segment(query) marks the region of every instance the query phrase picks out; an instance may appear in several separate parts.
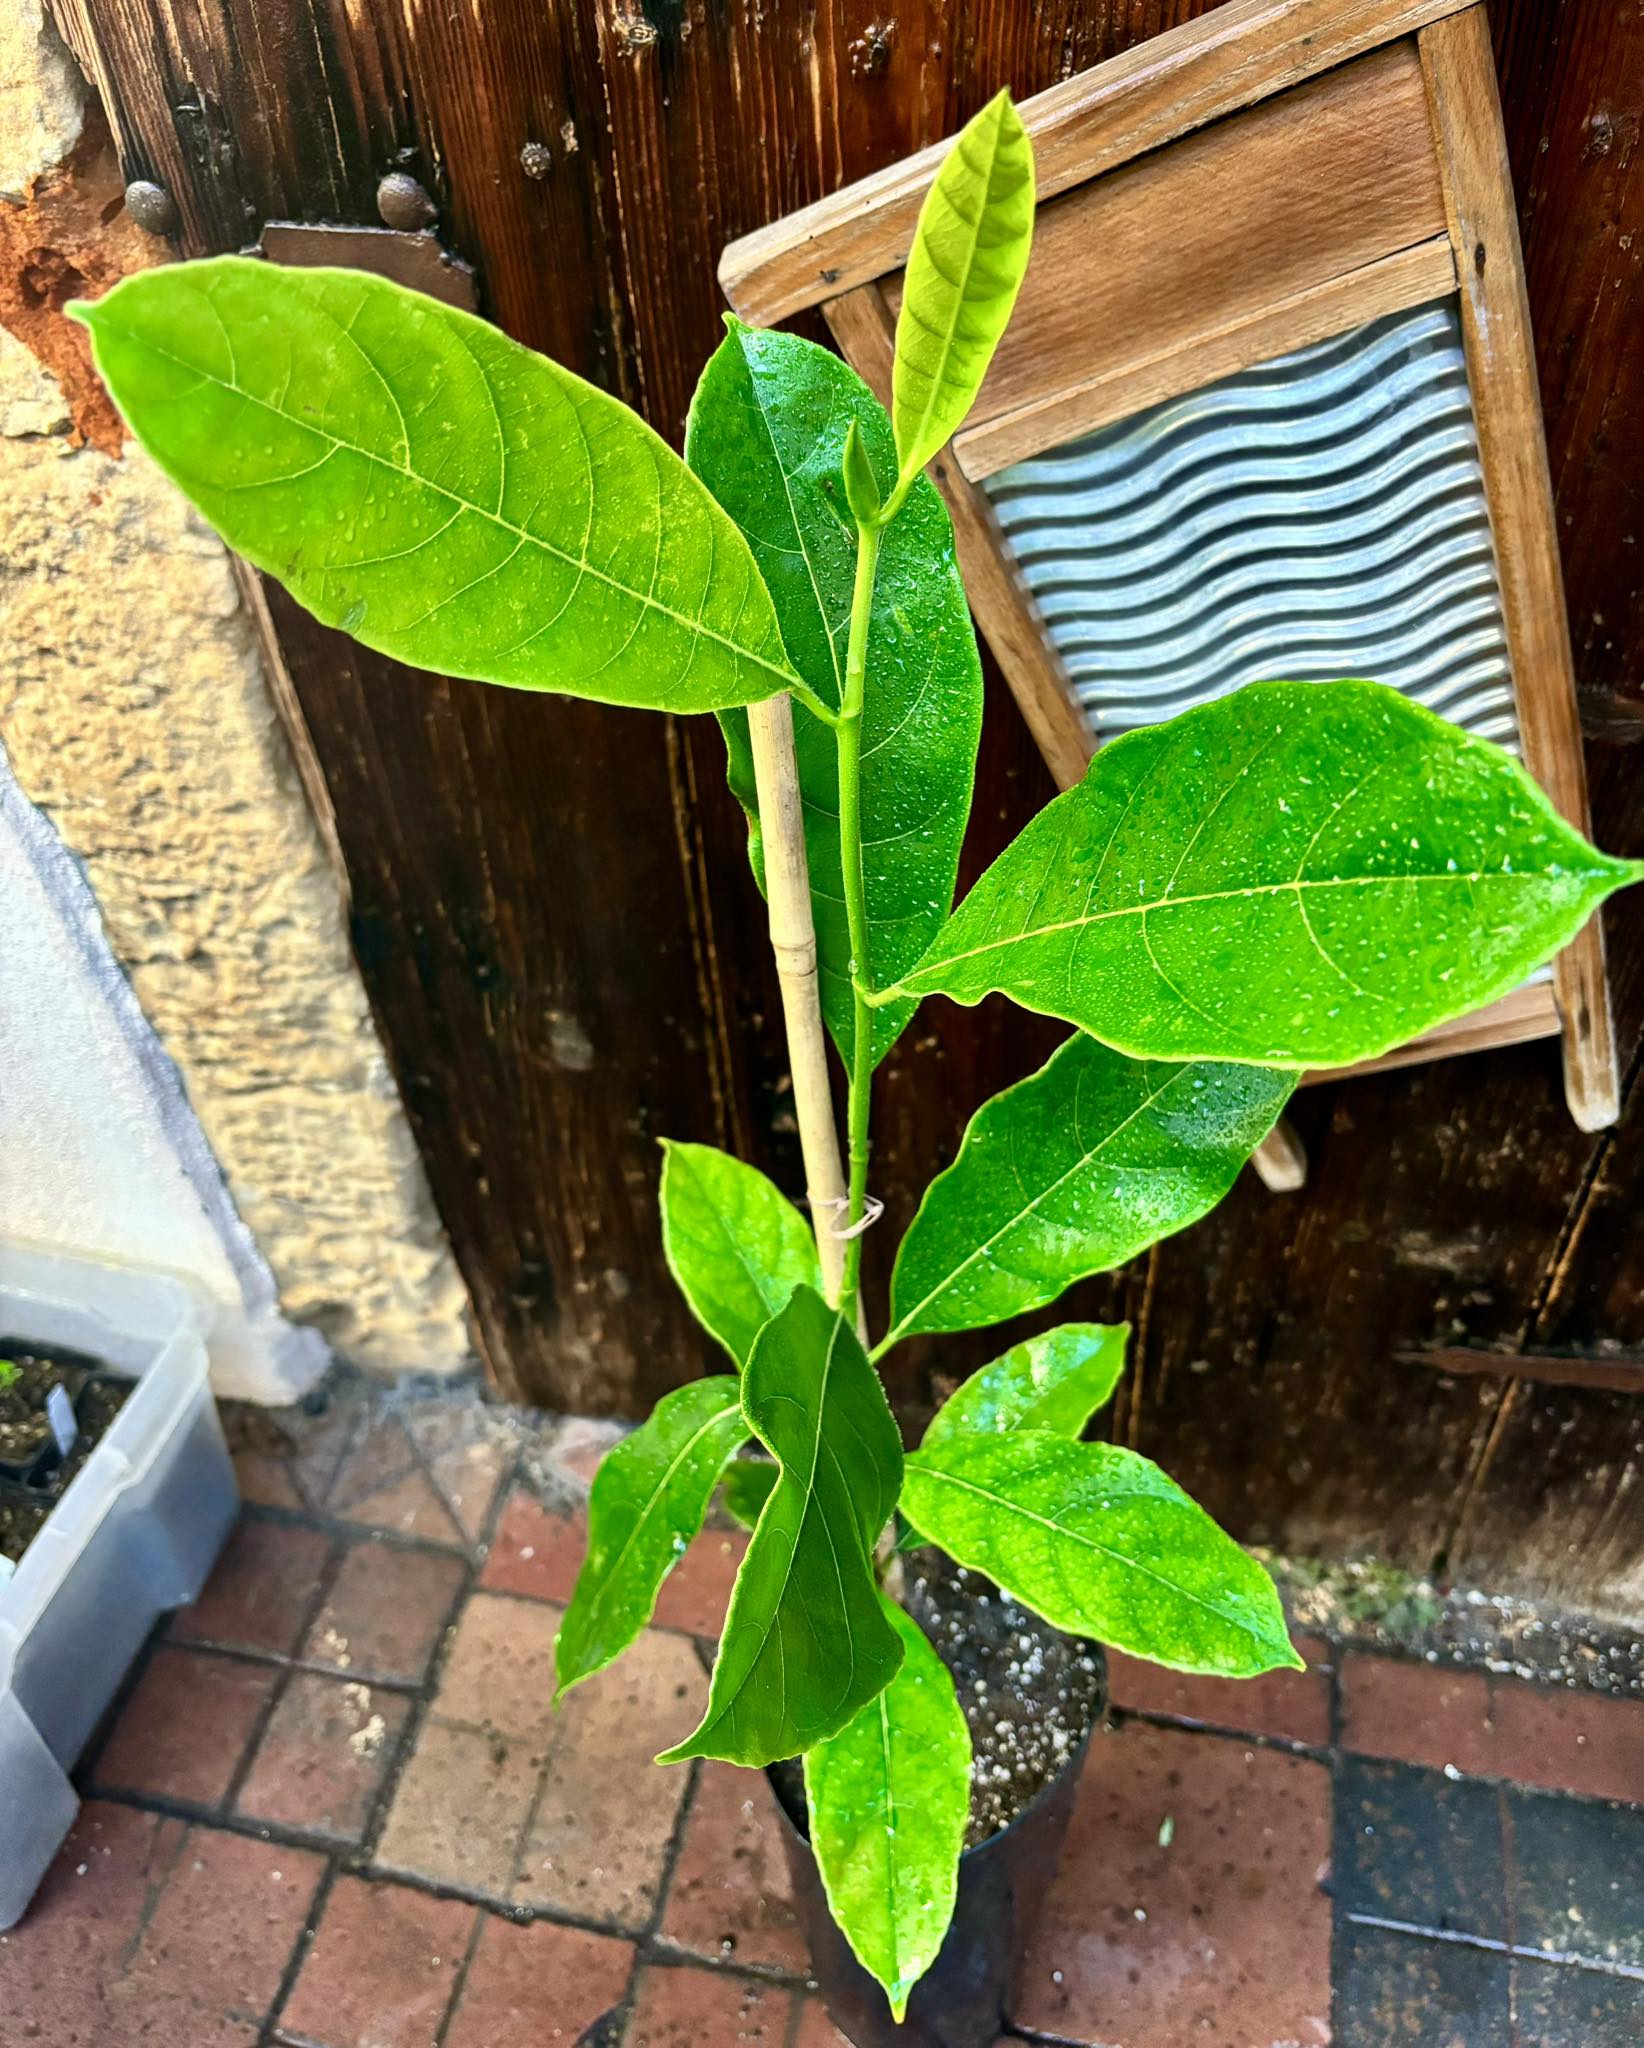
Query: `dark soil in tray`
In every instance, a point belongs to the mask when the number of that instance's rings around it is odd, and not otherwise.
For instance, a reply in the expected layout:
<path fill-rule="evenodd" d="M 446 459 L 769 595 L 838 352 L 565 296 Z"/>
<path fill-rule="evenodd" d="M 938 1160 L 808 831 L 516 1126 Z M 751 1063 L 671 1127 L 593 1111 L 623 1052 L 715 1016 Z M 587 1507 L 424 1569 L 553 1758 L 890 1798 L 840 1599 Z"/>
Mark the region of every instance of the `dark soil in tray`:
<path fill-rule="evenodd" d="M 0 1335 L 0 1358 L 19 1369 L 0 1386 L 0 1557 L 18 1561 L 62 1493 L 116 1417 L 132 1389 L 132 1381 L 105 1373 L 96 1359 L 72 1351 L 15 1343 Z M 60 1385 L 68 1396 L 78 1424 L 78 1435 L 67 1457 L 60 1455 L 46 1408 L 52 1389 Z"/>
<path fill-rule="evenodd" d="M 1105 1707 L 1105 1664 L 1097 1646 L 1064 1634 L 1006 1597 L 992 1583 L 931 1548 L 919 1548 L 904 1557 L 903 1601 L 951 1671 L 973 1741 L 971 1812 L 965 1847 L 975 1847 L 1010 1825 L 1046 1789 L 1083 1742 Z M 772 1783 L 795 1825 L 808 1834 L 801 1766 L 792 1761 L 771 1766 Z"/>

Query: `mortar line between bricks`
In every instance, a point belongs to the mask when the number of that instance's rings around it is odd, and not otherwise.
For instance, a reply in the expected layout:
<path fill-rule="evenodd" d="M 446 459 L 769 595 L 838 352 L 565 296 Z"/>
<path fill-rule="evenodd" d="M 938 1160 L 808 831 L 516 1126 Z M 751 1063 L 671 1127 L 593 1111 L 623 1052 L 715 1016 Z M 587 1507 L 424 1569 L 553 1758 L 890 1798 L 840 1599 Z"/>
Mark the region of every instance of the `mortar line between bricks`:
<path fill-rule="evenodd" d="M 310 1529 L 348 1545 L 376 1541 L 400 1550 L 451 1557 L 467 1554 L 474 1548 L 462 1534 L 456 1539 L 437 1539 L 362 1521 L 324 1510 L 298 1509 L 242 1500 L 241 1511 L 243 1519 L 282 1527 Z M 460 1531 L 460 1525 L 453 1520 L 453 1527 Z"/>
<path fill-rule="evenodd" d="M 432 2048 L 443 2048 L 466 1991 L 469 1976 L 483 1932 L 487 1916 L 482 1908 L 476 1911 L 465 1949 L 454 1976 L 451 1994 L 434 2034 Z"/>
<path fill-rule="evenodd" d="M 277 2032 L 280 2015 L 294 1988 L 318 1931 L 338 1875 L 338 1859 L 333 1855 L 327 1857 L 286 1964 L 261 2023 L 258 2034 L 258 2048 L 267 2048 Z"/>
<path fill-rule="evenodd" d="M 1355 1925 L 1529 1961 L 1570 1968 L 1594 1975 L 1644 1983 L 1644 1966 L 1619 1963 L 1574 1952 L 1532 1947 L 1455 1930 L 1440 1929 L 1347 1909 L 1343 1917 Z"/>

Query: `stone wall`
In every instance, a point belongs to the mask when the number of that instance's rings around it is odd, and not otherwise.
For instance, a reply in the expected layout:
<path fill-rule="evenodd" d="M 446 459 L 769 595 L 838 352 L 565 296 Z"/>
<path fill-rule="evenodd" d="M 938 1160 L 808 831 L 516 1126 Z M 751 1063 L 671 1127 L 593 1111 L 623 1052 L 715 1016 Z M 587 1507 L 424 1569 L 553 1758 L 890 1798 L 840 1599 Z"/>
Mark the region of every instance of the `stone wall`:
<path fill-rule="evenodd" d="M 175 1072 L 238 1218 L 288 1320 L 318 1330 L 345 1355 L 376 1370 L 451 1370 L 469 1356 L 465 1299 L 347 945 L 339 881 L 293 765 L 225 549 L 120 430 L 61 305 L 169 252 L 130 223 L 106 131 L 34 0 L 11 0 L 0 26 L 0 508 L 0 739 L 19 787 L 75 858 L 137 1006 Z M 49 1161 L 20 1158 L 16 1136 L 0 1170 L 15 1191 L 0 1229 L 50 1235 Z M 65 1072 L 63 1098 L 97 1118 L 102 1075 Z M 288 1392 L 298 1352 L 273 1346 L 265 1393 Z M 96 1235 L 80 1201 L 64 1206 L 63 1231 Z M 15 1002 L 0 1013 L 23 1031 L 32 1006 Z"/>

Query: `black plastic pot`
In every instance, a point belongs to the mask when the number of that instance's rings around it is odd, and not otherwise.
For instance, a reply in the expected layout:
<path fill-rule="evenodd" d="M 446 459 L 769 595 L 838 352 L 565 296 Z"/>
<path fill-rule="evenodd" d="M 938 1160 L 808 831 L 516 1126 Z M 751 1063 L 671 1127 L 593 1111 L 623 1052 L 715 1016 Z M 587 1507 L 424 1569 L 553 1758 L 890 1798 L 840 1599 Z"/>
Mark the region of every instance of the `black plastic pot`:
<path fill-rule="evenodd" d="M 905 2021 L 896 2023 L 882 1988 L 860 1964 L 832 1918 L 812 1849 L 773 1779 L 798 1918 L 811 1948 L 812 1970 L 831 2018 L 856 2048 L 993 2048 L 1008 2020 L 1022 1956 L 1059 1861 L 1092 1731 L 1088 1732 L 1051 1784 L 1005 1829 L 962 1855 L 954 1915 L 938 1958 L 912 1992 Z M 1093 1726 L 1099 1726 L 1106 1699 L 1105 1665 Z"/>

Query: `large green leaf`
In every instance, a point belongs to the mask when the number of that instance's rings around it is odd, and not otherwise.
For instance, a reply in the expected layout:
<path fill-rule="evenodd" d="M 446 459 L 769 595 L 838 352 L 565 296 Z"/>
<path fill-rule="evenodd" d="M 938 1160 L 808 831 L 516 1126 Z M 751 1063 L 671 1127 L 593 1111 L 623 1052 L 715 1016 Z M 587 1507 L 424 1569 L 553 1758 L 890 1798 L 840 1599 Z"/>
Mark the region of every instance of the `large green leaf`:
<path fill-rule="evenodd" d="M 882 538 L 869 640 L 861 767 L 864 888 L 869 932 L 864 978 L 870 987 L 886 987 L 920 958 L 950 910 L 969 807 L 981 720 L 982 684 L 974 634 L 955 558 L 951 520 L 934 487 L 922 479 Z M 857 535 L 845 505 L 842 469 L 847 428 L 855 420 L 864 453 L 883 485 L 896 473 L 890 429 L 882 408 L 850 367 L 808 340 L 733 323 L 697 387 L 687 434 L 686 457 L 745 534 L 773 598 L 790 658 L 810 689 L 832 710 L 841 703 Z M 848 1066 L 853 1036 L 850 949 L 841 878 L 835 741 L 831 730 L 797 703 L 794 715 L 824 1014 Z M 749 815 L 755 871 L 763 877 L 753 770 L 744 713 L 724 714 L 731 787 Z M 875 1021 L 874 1056 L 882 1057 L 915 1007 L 905 1002 L 880 1008 Z"/>
<path fill-rule="evenodd" d="M 239 553 L 280 578 L 315 615 L 394 657 L 453 675 L 676 711 L 703 711 L 765 699 L 793 682 L 771 604 L 742 536 L 674 453 L 624 405 L 470 315 L 367 274 L 224 258 L 134 274 L 77 315 L 90 328 L 96 362 L 137 437 Z"/>
<path fill-rule="evenodd" d="M 1371 1057 L 1507 992 L 1575 933 L 1609 892 L 1644 875 L 1644 863 L 1607 859 L 1564 823 L 1516 760 L 1389 689 L 1367 682 L 1257 684 L 1102 749 L 1080 786 L 1050 803 L 982 877 L 902 988 L 974 1003 L 991 990 L 1079 1025 L 1136 1056 L 1330 1065 Z"/>
<path fill-rule="evenodd" d="M 587 1552 L 555 1644 L 559 1694 L 608 1665 L 636 1638 L 652 1615 L 660 1586 L 701 1527 L 711 1494 L 723 1468 L 747 1435 L 736 1378 L 717 1375 L 665 1394 L 646 1422 L 615 1446 L 601 1463 L 590 1492 Z"/>
<path fill-rule="evenodd" d="M 901 1443 L 881 1386 L 852 1327 L 810 1287 L 802 1287 L 759 1336 L 742 1378 L 742 1401 L 747 1425 L 783 1467 L 736 1578 L 702 1724 L 660 1761 L 706 1756 L 756 1767 L 800 1753 L 837 1732 L 888 1683 L 902 1661 L 902 1644 L 883 1613 L 872 1564 L 873 1547 L 896 1502 L 902 1471 Z"/>
<path fill-rule="evenodd" d="M 931 1183 L 898 1252 L 892 1278 L 892 1327 L 880 1349 L 917 1331 L 951 1331 L 982 1326 L 1051 1302 L 1079 1277 L 1115 1267 L 1213 1208 L 1275 1120 L 1295 1081 L 1290 1072 L 1220 1063 L 1135 1062 L 1085 1034 L 1076 1034 L 1034 1075 L 1000 1093 L 974 1115 L 955 1161 Z"/>
<path fill-rule="evenodd" d="M 936 1957 L 951 1919 L 970 1804 L 971 1740 L 951 1677 L 923 1630 L 899 1607 L 886 1601 L 885 1614 L 904 1645 L 904 1662 L 889 1685 L 836 1735 L 807 1752 L 803 1763 L 812 1843 L 832 1915 L 861 1963 L 883 1985 L 897 2021 L 904 2017 L 909 1993 Z"/>
<path fill-rule="evenodd" d="M 906 272 L 896 335 L 892 408 L 902 475 L 920 471 L 945 444 L 969 412 L 1013 309 L 1030 253 L 1035 201 L 1032 147 L 1008 92 L 1001 91 L 957 136 L 923 203 Z"/>
<path fill-rule="evenodd" d="M 742 1367 L 759 1332 L 785 1305 L 796 1287 L 807 1284 L 821 1292 L 822 1280 L 813 1230 L 794 1206 L 760 1171 L 712 1147 L 665 1140 L 661 1195 L 663 1245 L 667 1262 L 695 1316 Z"/>
<path fill-rule="evenodd" d="M 925 1432 L 921 1448 L 928 1448 L 954 1434 L 1000 1433 L 1021 1428 L 1034 1428 L 1071 1438 L 1079 1438 L 1091 1415 L 1109 1399 L 1123 1371 L 1130 1325 L 1070 1323 L 1023 1341 L 966 1380 L 935 1414 Z"/>
<path fill-rule="evenodd" d="M 1179 1669 L 1239 1677 L 1302 1664 L 1289 1642 L 1278 1597 L 1267 1573 L 1151 1462 L 1116 1445 L 1076 1443 L 1044 1431 L 1023 1430 L 1004 1435 L 955 1435 L 908 1458 L 904 1484 L 907 1513 L 916 1526 L 961 1563 L 986 1575 L 1054 1625 Z"/>

